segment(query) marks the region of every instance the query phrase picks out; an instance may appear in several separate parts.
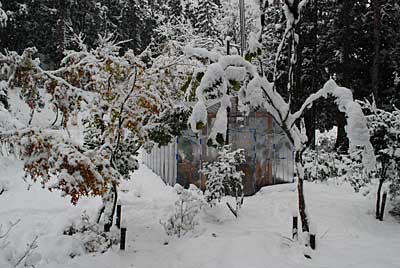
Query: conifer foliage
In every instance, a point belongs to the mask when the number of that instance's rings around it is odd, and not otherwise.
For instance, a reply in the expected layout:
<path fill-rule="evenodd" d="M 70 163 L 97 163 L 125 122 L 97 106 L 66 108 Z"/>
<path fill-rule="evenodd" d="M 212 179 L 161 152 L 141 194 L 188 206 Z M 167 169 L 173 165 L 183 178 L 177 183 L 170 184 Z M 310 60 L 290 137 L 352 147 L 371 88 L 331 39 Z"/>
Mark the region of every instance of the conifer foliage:
<path fill-rule="evenodd" d="M 216 20 L 215 20 L 217 16 L 219 11 L 218 10 L 219 8 L 217 4 L 212 0 L 200 0 L 197 7 L 195 28 L 197 29 L 200 34 L 209 37 L 216 37 L 218 33 L 217 30 L 217 24 Z"/>

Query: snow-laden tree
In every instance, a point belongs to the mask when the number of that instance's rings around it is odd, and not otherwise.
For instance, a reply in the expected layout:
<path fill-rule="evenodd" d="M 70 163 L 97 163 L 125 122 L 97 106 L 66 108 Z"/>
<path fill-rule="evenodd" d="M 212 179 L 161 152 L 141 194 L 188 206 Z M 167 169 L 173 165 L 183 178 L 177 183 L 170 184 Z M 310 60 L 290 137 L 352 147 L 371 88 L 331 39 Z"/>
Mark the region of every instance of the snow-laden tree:
<path fill-rule="evenodd" d="M 393 198 L 399 196 L 400 192 L 400 186 L 398 178 L 400 174 L 400 110 L 396 109 L 392 112 L 379 109 L 375 106 L 375 103 L 365 102 L 364 106 L 370 114 L 367 117 L 368 128 L 370 129 L 371 141 L 374 148 L 377 161 L 377 167 L 376 174 L 379 180 L 379 184 L 377 192 L 376 207 L 376 218 L 379 218 L 381 202 L 381 190 L 384 182 L 389 180 L 389 189 Z"/>
<path fill-rule="evenodd" d="M 194 26 L 198 33 L 201 35 L 209 37 L 217 37 L 218 33 L 217 28 L 217 21 L 216 19 L 219 12 L 219 8 L 215 1 L 216 0 L 199 0 L 197 8 L 195 14 L 196 18 L 195 20 L 196 22 Z"/>
<path fill-rule="evenodd" d="M 244 176 L 244 172 L 239 169 L 240 164 L 245 162 L 244 149 L 239 149 L 232 151 L 232 145 L 225 145 L 220 148 L 216 161 L 205 164 L 205 167 L 200 171 L 207 178 L 205 196 L 207 203 L 212 206 L 221 201 L 221 198 L 228 195 L 235 197 L 236 202 L 234 210 L 228 205 L 229 207 L 236 216 L 242 204 L 244 195 L 243 188 L 243 184 L 242 180 Z"/>
<path fill-rule="evenodd" d="M 196 91 L 197 100 L 190 120 L 192 130 L 197 133 L 207 124 L 207 117 L 206 102 L 211 99 L 221 105 L 217 112 L 215 121 L 211 128 L 208 143 L 212 145 L 223 144 L 226 136 L 227 122 L 227 108 L 231 106 L 230 97 L 237 95 L 239 99 L 239 107 L 242 112 L 249 113 L 251 109 L 263 108 L 268 111 L 282 129 L 295 149 L 295 162 L 298 186 L 298 201 L 303 231 L 309 231 L 310 219 L 307 212 L 303 188 L 304 173 L 302 155 L 307 146 L 307 135 L 298 127 L 306 110 L 310 108 L 316 100 L 330 96 L 334 97 L 339 110 L 346 114 L 347 124 L 346 129 L 350 142 L 350 150 L 362 149 L 364 167 L 373 168 L 375 160 L 373 148 L 370 142 L 366 119 L 359 104 L 353 100 L 353 96 L 351 90 L 337 85 L 332 79 L 326 82 L 322 88 L 317 92 L 308 96 L 300 108 L 296 111 L 292 111 L 291 98 L 294 89 L 289 78 L 288 95 L 287 101 L 276 91 L 274 84 L 258 74 L 256 67 L 239 56 L 220 56 L 217 62 L 209 65 Z M 298 36 L 295 32 L 296 25 L 300 19 L 301 11 L 307 1 L 285 1 L 283 6 L 287 22 L 285 33 L 277 53 L 278 58 L 284 42 L 291 36 L 291 46 L 295 47 Z M 240 90 L 236 93 L 234 85 L 236 81 L 242 84 Z M 296 61 L 295 52 L 291 57 L 292 68 Z"/>
<path fill-rule="evenodd" d="M 107 227 L 111 226 L 117 199 L 117 187 L 122 178 L 128 178 L 129 173 L 137 168 L 136 154 L 140 147 L 151 140 L 155 143 L 168 143 L 167 139 L 180 133 L 181 124 L 177 125 L 172 118 L 187 119 L 188 109 L 175 105 L 173 95 L 160 79 L 166 78 L 168 73 L 157 77 L 159 70 L 169 68 L 161 62 L 154 61 L 147 69 L 139 57 L 129 50 L 123 55 L 119 55 L 120 47 L 112 35 L 99 38 L 99 47 L 89 50 L 80 36 L 76 37 L 78 51 L 67 51 L 59 69 L 51 71 L 43 70 L 38 59 L 34 59 L 35 49 L 27 48 L 22 55 L 12 52 L 5 55 L 0 54 L 0 62 L 7 75 L 7 90 L 16 90 L 32 109 L 36 109 L 36 103 L 45 100 L 39 87 L 44 87 L 47 94 L 51 94 L 50 104 L 55 105 L 62 115 L 64 131 L 55 131 L 49 128 L 24 126 L 1 132 L 1 139 L 11 144 L 14 154 L 26 163 L 24 167 L 27 176 L 41 183 L 50 190 L 59 189 L 63 194 L 71 197 L 71 202 L 76 204 L 81 196 L 103 196 L 103 206 L 100 210 L 98 222 L 104 214 L 103 221 Z M 71 139 L 68 130 L 71 121 L 79 112 L 85 113 L 89 128 L 85 131 L 86 143 L 82 146 Z M 88 142 L 90 137 L 97 138 Z"/>

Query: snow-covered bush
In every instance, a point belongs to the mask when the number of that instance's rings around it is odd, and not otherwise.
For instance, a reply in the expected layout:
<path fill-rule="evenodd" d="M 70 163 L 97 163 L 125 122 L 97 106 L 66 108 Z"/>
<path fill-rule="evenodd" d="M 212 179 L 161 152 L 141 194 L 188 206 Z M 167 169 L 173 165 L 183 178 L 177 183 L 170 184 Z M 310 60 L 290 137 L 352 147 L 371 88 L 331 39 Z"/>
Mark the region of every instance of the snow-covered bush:
<path fill-rule="evenodd" d="M 222 197 L 228 195 L 235 197 L 236 203 L 236 210 L 231 212 L 237 213 L 242 204 L 244 192 L 243 191 L 243 184 L 242 180 L 244 176 L 244 172 L 239 169 L 239 165 L 245 162 L 244 149 L 239 149 L 232 151 L 232 145 L 225 145 L 219 149 L 217 158 L 215 161 L 205 164 L 205 166 L 200 172 L 207 177 L 206 185 L 205 198 L 207 203 L 211 206 L 215 205 L 216 201 L 220 202 Z"/>
<path fill-rule="evenodd" d="M 371 182 L 372 175 L 373 171 L 368 171 L 368 168 L 365 167 L 362 160 L 363 159 L 362 150 L 355 150 L 348 155 L 338 155 L 343 159 L 342 162 L 346 165 L 342 168 L 341 172 L 344 177 L 344 181 L 348 181 L 353 188 L 355 192 L 359 192 L 361 188 L 366 186 L 367 184 Z"/>
<path fill-rule="evenodd" d="M 102 225 L 95 223 L 91 221 L 89 216 L 84 212 L 81 216 L 80 220 L 64 229 L 63 235 L 72 236 L 82 242 L 84 248 L 86 252 L 90 253 L 97 252 L 103 253 L 107 251 L 111 246 L 119 243 L 119 232 L 113 232 L 113 228 L 111 232 L 104 232 Z M 70 255 L 70 257 L 75 257 L 74 255 Z"/>
<path fill-rule="evenodd" d="M 309 149 L 304 152 L 303 156 L 304 166 L 304 178 L 309 181 L 326 181 L 330 178 L 337 177 L 341 173 L 339 169 L 340 165 L 339 160 L 337 156 L 337 153 L 333 152 L 319 151 L 318 152 L 314 150 Z"/>
<path fill-rule="evenodd" d="M 349 154 L 343 154 L 333 151 L 327 151 L 323 150 L 319 151 L 309 149 L 304 152 L 303 158 L 304 162 L 304 175 L 307 180 L 312 181 L 319 181 L 324 182 L 333 179 L 338 183 L 348 182 L 353 188 L 355 192 L 359 192 L 361 188 L 367 185 L 370 181 L 371 174 L 367 172 L 362 161 L 362 150 L 355 150 Z"/>
<path fill-rule="evenodd" d="M 185 189 L 178 184 L 176 184 L 174 188 L 178 196 L 178 200 L 175 202 L 173 214 L 169 216 L 165 222 L 161 221 L 160 222 L 168 236 L 176 235 L 176 236 L 180 237 L 193 230 L 198 223 L 198 216 L 204 204 L 202 192 L 194 185 L 190 184 L 189 189 Z"/>
<path fill-rule="evenodd" d="M 376 175 L 379 180 L 379 184 L 377 192 L 376 215 L 377 219 L 379 217 L 380 197 L 382 185 L 385 181 L 389 181 L 389 191 L 393 200 L 400 196 L 400 180 L 398 179 L 400 175 L 400 110 L 395 108 L 392 112 L 376 108 L 375 103 L 364 102 L 363 104 L 365 109 L 370 113 L 367 117 L 368 127 L 370 131 L 371 139 L 377 158 L 377 166 Z"/>

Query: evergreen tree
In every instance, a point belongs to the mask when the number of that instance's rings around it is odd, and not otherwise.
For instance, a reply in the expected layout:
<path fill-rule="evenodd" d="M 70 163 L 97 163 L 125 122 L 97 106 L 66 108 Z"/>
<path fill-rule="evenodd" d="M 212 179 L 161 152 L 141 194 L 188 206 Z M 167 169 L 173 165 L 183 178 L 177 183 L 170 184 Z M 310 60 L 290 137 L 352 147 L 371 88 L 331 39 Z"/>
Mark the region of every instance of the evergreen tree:
<path fill-rule="evenodd" d="M 183 12 L 185 19 L 189 21 L 192 25 L 194 28 L 197 23 L 196 12 L 196 8 L 193 3 L 194 2 L 189 1 L 185 4 Z"/>
<path fill-rule="evenodd" d="M 211 0 L 199 0 L 198 6 L 195 14 L 196 20 L 195 25 L 194 25 L 199 34 L 209 38 L 218 36 L 217 25 L 216 19 L 219 12 L 219 8 L 215 1 Z"/>

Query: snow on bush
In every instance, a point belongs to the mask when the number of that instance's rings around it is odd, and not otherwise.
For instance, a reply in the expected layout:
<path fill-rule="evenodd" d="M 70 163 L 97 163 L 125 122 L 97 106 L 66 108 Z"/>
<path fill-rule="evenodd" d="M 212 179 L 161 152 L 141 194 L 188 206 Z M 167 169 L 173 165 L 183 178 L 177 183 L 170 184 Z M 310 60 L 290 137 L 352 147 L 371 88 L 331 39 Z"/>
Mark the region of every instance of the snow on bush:
<path fill-rule="evenodd" d="M 239 169 L 239 165 L 245 162 L 244 149 L 239 149 L 232 151 L 232 145 L 225 145 L 220 148 L 217 158 L 215 161 L 205 164 L 205 167 L 200 171 L 207 177 L 205 196 L 206 201 L 210 206 L 214 206 L 216 202 L 220 202 L 222 197 L 228 195 L 235 197 L 236 203 L 236 210 L 231 212 L 237 213 L 243 202 L 243 182 L 244 172 Z"/>
<path fill-rule="evenodd" d="M 201 191 L 194 185 L 190 184 L 189 189 L 184 189 L 180 184 L 176 184 L 174 188 L 178 196 L 178 200 L 174 203 L 174 210 L 172 214 L 168 218 L 165 222 L 161 221 L 160 222 L 168 236 L 177 235 L 175 236 L 180 237 L 193 230 L 198 223 L 198 215 L 201 211 L 204 204 L 203 195 Z"/>
<path fill-rule="evenodd" d="M 104 232 L 102 225 L 95 223 L 91 221 L 89 216 L 84 212 L 78 222 L 73 222 L 69 227 L 65 228 L 63 234 L 66 235 L 71 236 L 78 240 L 82 243 L 84 248 L 87 253 L 91 253 L 98 252 L 103 253 L 113 246 L 119 243 L 119 232 L 115 229 L 111 229 L 111 232 Z M 75 257 L 75 253 L 73 252 L 69 254 L 71 258 Z"/>
<path fill-rule="evenodd" d="M 370 131 L 371 139 L 377 158 L 377 165 L 376 176 L 379 180 L 379 183 L 377 195 L 380 196 L 380 193 L 383 183 L 387 181 L 389 182 L 389 191 L 392 201 L 395 201 L 400 195 L 400 182 L 399 178 L 400 174 L 400 111 L 396 108 L 392 111 L 387 111 L 377 108 L 374 103 L 364 102 L 366 103 L 362 103 L 364 107 L 369 113 L 367 117 L 368 127 Z M 395 202 L 396 205 L 395 210 L 399 210 L 398 203 Z M 376 201 L 380 201 L 379 196 Z M 379 207 L 377 203 L 377 212 Z"/>
<path fill-rule="evenodd" d="M 362 160 L 363 155 L 361 149 L 357 150 L 353 150 L 350 154 L 340 154 L 334 150 L 335 136 L 330 136 L 329 132 L 318 137 L 318 141 L 315 150 L 308 148 L 303 155 L 305 180 L 314 181 L 319 181 L 324 182 L 334 180 L 336 184 L 341 184 L 347 182 L 352 186 L 355 192 L 359 192 L 361 188 L 365 186 L 370 180 L 371 173 L 367 173 Z"/>

